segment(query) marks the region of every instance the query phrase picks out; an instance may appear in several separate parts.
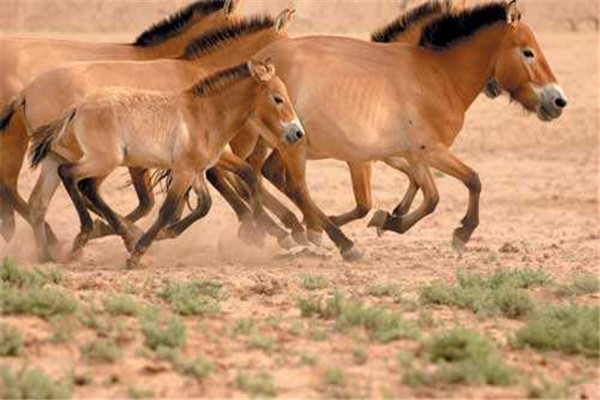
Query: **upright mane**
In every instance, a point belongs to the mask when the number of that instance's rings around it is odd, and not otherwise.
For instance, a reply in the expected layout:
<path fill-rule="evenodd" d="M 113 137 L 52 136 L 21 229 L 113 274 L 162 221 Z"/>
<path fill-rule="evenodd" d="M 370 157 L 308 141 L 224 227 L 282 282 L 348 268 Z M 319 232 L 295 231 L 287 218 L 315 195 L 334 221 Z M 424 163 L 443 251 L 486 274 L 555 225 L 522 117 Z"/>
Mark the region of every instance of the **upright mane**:
<path fill-rule="evenodd" d="M 265 15 L 259 15 L 243 19 L 228 26 L 210 31 L 200 36 L 187 45 L 181 58 L 189 60 L 199 58 L 233 41 L 248 35 L 259 32 L 263 30 L 270 29 L 274 26 L 275 22 L 271 16 Z"/>
<path fill-rule="evenodd" d="M 489 26 L 501 21 L 507 21 L 507 9 L 505 3 L 492 3 L 479 6 L 454 14 L 447 14 L 431 22 L 424 28 L 419 42 L 419 46 L 436 50 L 444 50 L 471 36 L 481 29 Z"/>
<path fill-rule="evenodd" d="M 173 14 L 167 17 L 162 21 L 151 26 L 139 35 L 134 43 L 134 46 L 144 47 L 156 45 L 164 42 L 171 38 L 180 34 L 189 28 L 193 24 L 199 20 L 223 9 L 226 0 L 198 0 Z"/>
<path fill-rule="evenodd" d="M 242 80 L 251 76 L 251 72 L 247 62 L 239 65 L 217 72 L 205 78 L 194 85 L 190 90 L 196 97 L 206 97 L 220 92 L 226 88 Z"/>
<path fill-rule="evenodd" d="M 393 42 L 404 32 L 416 23 L 435 14 L 447 11 L 449 7 L 446 2 L 443 3 L 438 0 L 433 0 L 422 4 L 405 13 L 384 27 L 371 34 L 371 42 L 388 43 Z"/>

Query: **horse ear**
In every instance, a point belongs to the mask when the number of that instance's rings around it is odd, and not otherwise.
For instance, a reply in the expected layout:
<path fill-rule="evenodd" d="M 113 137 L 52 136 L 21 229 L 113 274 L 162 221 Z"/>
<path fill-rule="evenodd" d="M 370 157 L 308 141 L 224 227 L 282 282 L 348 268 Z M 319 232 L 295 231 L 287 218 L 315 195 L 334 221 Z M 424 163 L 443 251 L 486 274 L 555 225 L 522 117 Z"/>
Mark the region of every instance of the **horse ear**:
<path fill-rule="evenodd" d="M 248 67 L 252 76 L 256 81 L 261 82 L 267 82 L 272 79 L 275 74 L 275 69 L 274 65 L 268 62 L 262 61 L 256 61 L 250 60 L 248 63 Z"/>
<path fill-rule="evenodd" d="M 507 23 L 511 24 L 515 24 L 517 22 L 521 19 L 521 14 L 519 10 L 517 8 L 517 0 L 511 0 L 507 5 Z"/>
<path fill-rule="evenodd" d="M 237 10 L 242 0 L 225 0 L 223 7 L 223 12 L 224 12 L 226 16 L 228 16 L 233 13 Z"/>
<path fill-rule="evenodd" d="M 285 9 L 280 13 L 276 19 L 274 26 L 277 33 L 287 32 L 288 27 L 293 18 L 295 14 L 295 9 Z"/>

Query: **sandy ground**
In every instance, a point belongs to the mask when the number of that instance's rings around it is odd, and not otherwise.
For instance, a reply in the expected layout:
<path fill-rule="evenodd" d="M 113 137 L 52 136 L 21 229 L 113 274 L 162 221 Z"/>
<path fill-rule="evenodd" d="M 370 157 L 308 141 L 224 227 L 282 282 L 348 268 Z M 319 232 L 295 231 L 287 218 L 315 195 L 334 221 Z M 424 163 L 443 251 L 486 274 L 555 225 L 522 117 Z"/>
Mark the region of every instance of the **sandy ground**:
<path fill-rule="evenodd" d="M 126 253 L 120 241 L 111 237 L 89 244 L 80 260 L 60 266 L 67 280 L 66 286 L 80 298 L 101 300 L 105 295 L 129 286 L 141 303 L 158 303 L 152 288 L 166 278 L 177 280 L 210 279 L 223 283 L 229 297 L 222 302 L 222 312 L 212 317 L 185 317 L 188 334 L 187 356 L 203 354 L 215 362 L 216 371 L 202 384 L 175 373 L 169 365 L 139 356 L 135 351 L 142 345 L 139 330 L 124 347 L 125 355 L 118 363 L 98 366 L 83 360 L 78 347 L 92 336 L 89 330 L 78 331 L 75 339 L 64 343 L 51 343 L 52 325 L 37 318 L 6 316 L 2 320 L 23 329 L 26 337 L 25 357 L 0 359 L 14 369 L 25 364 L 39 366 L 55 377 L 74 371 L 78 374 L 92 373 L 93 384 L 75 387 L 74 395 L 81 398 L 127 396 L 127 388 L 133 385 L 152 390 L 157 397 L 246 397 L 234 384 L 237 371 L 268 371 L 273 377 L 279 397 L 331 397 L 321 382 L 322 371 L 331 366 L 343 366 L 352 378 L 351 397 L 460 397 L 489 398 L 524 397 L 528 392 L 523 384 L 503 388 L 458 386 L 413 389 L 401 383 L 402 367 L 397 363 L 398 354 L 416 347 L 416 342 L 402 339 L 383 346 L 330 331 L 327 341 L 310 340 L 307 333 L 298 337 L 288 334 L 290 324 L 301 320 L 295 297 L 307 294 L 300 283 L 302 274 L 318 274 L 327 277 L 328 287 L 316 293 L 327 295 L 336 289 L 392 309 L 404 310 L 407 319 L 417 319 L 420 312 L 389 301 L 363 296 L 366 285 L 375 283 L 398 284 L 405 299 L 415 299 L 418 286 L 436 279 L 453 282 L 457 268 L 486 273 L 500 267 L 541 267 L 558 281 L 566 281 L 577 272 L 598 273 L 600 230 L 598 200 L 599 169 L 598 39 L 595 33 L 539 33 L 538 40 L 571 102 L 562 119 L 546 125 L 503 98 L 493 101 L 481 96 L 468 114 L 467 122 L 454 148 L 459 157 L 479 172 L 482 180 L 481 223 L 466 251 L 460 256 L 450 246 L 451 234 L 467 207 L 467 190 L 453 178 L 437 175 L 441 201 L 437 211 L 405 235 L 387 234 L 380 238 L 366 227 L 367 218 L 343 229 L 367 252 L 363 260 L 353 264 L 344 263 L 336 253 L 328 260 L 305 259 L 275 260 L 276 246 L 271 242 L 262 250 L 245 247 L 235 239 L 236 224 L 234 215 L 214 190 L 211 214 L 176 241 L 156 243 L 149 252 L 147 269 L 129 271 L 124 268 Z M 579 398 L 600 398 L 597 382 L 600 373 L 596 361 L 573 356 L 512 350 L 505 341 L 524 322 L 501 319 L 479 319 L 469 312 L 430 307 L 434 322 L 431 332 L 463 324 L 495 338 L 506 361 L 530 376 L 541 374 L 558 383 L 573 375 L 582 379 L 571 387 L 571 396 Z M 353 206 L 348 170 L 340 161 L 310 162 L 307 178 L 315 201 L 330 214 L 345 211 Z M 392 209 L 408 185 L 403 176 L 380 164 L 372 181 L 376 208 Z M 269 353 L 249 349 L 245 339 L 234 339 L 229 333 L 236 319 L 253 317 L 261 321 L 261 331 L 275 339 L 275 351 Z M 48 220 L 67 246 L 78 230 L 76 215 L 64 191 L 59 191 L 52 205 Z M 0 257 L 11 255 L 22 265 L 34 265 L 31 231 L 21 222 L 16 240 L 9 245 L 1 243 Z M 126 212 L 136 204 L 131 190 L 119 190 L 126 177 L 119 171 L 104 188 L 109 203 Z M 365 365 L 353 365 L 351 353 L 357 345 L 363 346 L 369 358 Z M 29 193 L 37 174 L 25 170 L 22 181 L 23 193 Z M 317 355 L 320 361 L 315 366 L 298 366 L 302 353 Z M 519 248 L 517 253 L 503 253 L 498 250 L 507 242 Z M 598 294 L 578 298 L 577 302 L 598 304 Z M 280 318 L 279 324 L 267 324 L 268 317 Z M 129 326 L 137 327 L 135 318 L 124 319 Z"/>

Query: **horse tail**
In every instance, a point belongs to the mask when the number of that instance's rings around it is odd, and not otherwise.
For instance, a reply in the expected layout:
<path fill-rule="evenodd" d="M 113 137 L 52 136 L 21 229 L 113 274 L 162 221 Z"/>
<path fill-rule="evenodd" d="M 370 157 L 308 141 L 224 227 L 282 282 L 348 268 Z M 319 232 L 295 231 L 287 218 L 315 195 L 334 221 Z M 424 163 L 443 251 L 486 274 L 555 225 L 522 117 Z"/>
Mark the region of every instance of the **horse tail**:
<path fill-rule="evenodd" d="M 70 108 L 62 118 L 42 126 L 35 131 L 31 137 L 32 145 L 30 149 L 29 154 L 31 168 L 36 168 L 50 152 L 53 142 L 58 138 L 63 135 L 71 121 L 73 120 L 76 114 L 76 108 Z"/>
<path fill-rule="evenodd" d="M 0 135 L 8 126 L 12 117 L 18 108 L 25 106 L 25 97 L 21 93 L 12 98 L 8 106 L 4 108 L 0 114 Z"/>

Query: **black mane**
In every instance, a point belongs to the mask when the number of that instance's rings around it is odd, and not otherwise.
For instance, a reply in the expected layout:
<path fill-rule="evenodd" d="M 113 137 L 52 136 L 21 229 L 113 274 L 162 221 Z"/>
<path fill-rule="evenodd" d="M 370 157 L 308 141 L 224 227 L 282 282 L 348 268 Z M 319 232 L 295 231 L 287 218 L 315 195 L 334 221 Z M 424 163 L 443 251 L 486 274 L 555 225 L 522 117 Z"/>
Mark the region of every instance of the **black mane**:
<path fill-rule="evenodd" d="M 247 62 L 239 65 L 217 72 L 205 78 L 194 85 L 190 90 L 196 96 L 201 97 L 205 97 L 213 94 L 219 92 L 229 86 L 251 76 L 251 72 Z"/>
<path fill-rule="evenodd" d="M 213 30 L 206 33 L 197 38 L 186 46 L 182 58 L 189 60 L 197 58 L 209 53 L 226 44 L 236 39 L 274 27 L 275 22 L 272 16 L 264 15 L 247 18 L 222 28 Z"/>
<path fill-rule="evenodd" d="M 438 0 L 434 1 L 429 1 L 418 6 L 405 13 L 392 22 L 372 34 L 371 39 L 372 42 L 387 43 L 394 42 L 396 38 L 408 29 L 414 24 L 432 15 L 444 12 L 447 10 L 447 6 Z"/>
<path fill-rule="evenodd" d="M 447 14 L 427 25 L 424 29 L 420 39 L 419 46 L 437 50 L 441 50 L 446 49 L 466 38 L 468 38 L 481 29 L 489 26 L 501 21 L 507 21 L 507 6 L 503 3 L 493 3 L 475 7 L 456 14 Z"/>
<path fill-rule="evenodd" d="M 224 8 L 225 0 L 199 0 L 169 16 L 160 22 L 153 25 L 140 34 L 134 43 L 134 46 L 144 47 L 156 45 L 162 43 L 171 38 L 180 34 L 186 30 L 194 23 L 200 19 L 210 15 Z"/>

